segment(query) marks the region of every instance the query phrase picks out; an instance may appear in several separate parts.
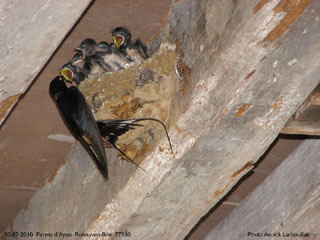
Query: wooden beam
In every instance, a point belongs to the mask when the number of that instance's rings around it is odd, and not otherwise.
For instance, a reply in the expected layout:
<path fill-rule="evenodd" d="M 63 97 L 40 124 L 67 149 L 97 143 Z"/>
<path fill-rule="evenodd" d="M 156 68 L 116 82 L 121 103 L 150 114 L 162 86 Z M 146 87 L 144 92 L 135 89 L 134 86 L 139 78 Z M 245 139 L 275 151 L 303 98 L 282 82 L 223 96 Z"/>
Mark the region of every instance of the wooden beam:
<path fill-rule="evenodd" d="M 159 72 L 160 86 L 174 86 L 165 84 L 179 83 L 180 91 L 174 92 L 174 100 L 169 111 L 161 110 L 171 120 L 169 132 L 174 148 L 174 157 L 170 154 L 165 137 L 161 139 L 154 148 L 150 147 L 140 165 L 147 172 L 130 170 L 128 165 L 121 171 L 116 167 L 110 167 L 110 181 L 103 185 L 101 177 L 94 168 L 92 163 L 88 165 L 82 149 L 78 147 L 70 154 L 68 162 L 57 174 L 53 182 L 46 185 L 31 201 L 29 210 L 19 214 L 12 226 L 16 231 L 44 231 L 69 230 L 72 234 L 83 231 L 87 234 L 107 232 L 130 232 L 130 239 L 183 239 L 194 225 L 238 182 L 240 178 L 253 168 L 255 163 L 277 136 L 287 121 L 317 85 L 319 81 L 320 37 L 318 14 L 320 7 L 320 1 L 298 1 L 291 5 L 279 0 L 263 1 L 254 0 L 234 1 L 201 1 L 185 0 L 173 2 L 164 28 L 159 36 L 153 43 L 158 43 L 159 50 L 149 61 L 156 61 L 168 66 L 167 72 Z M 166 57 L 172 50 L 177 55 L 171 63 Z M 118 79 L 128 75 L 128 71 L 123 71 Z M 62 195 L 59 189 L 62 185 L 66 188 Z M 133 87 L 137 76 L 132 74 Z M 91 202 L 83 208 L 85 201 Z"/>
<path fill-rule="evenodd" d="M 289 120 L 288 122 L 281 132 L 281 133 L 286 134 L 300 134 L 305 135 L 320 136 L 320 121 L 299 121 Z"/>
<path fill-rule="evenodd" d="M 39 0 L 31 3 L 21 0 L 15 1 L 5 0 L 1 2 L 0 12 L 2 17 L 0 27 L 1 37 L 0 56 L 1 54 L 0 65 L 1 74 L 0 81 L 0 126 L 23 94 L 25 92 L 69 31 L 89 5 L 92 0 L 71 0 L 67 2 L 62 0 L 45 1 Z"/>
<path fill-rule="evenodd" d="M 298 134 L 311 135 L 315 135 L 320 136 L 320 86 L 318 86 L 309 96 L 290 119 L 283 129 L 282 129 L 281 133 L 288 134 Z"/>
<path fill-rule="evenodd" d="M 285 238 L 292 239 L 301 239 L 305 238 L 316 239 L 319 233 L 320 220 L 319 215 L 320 199 L 319 178 L 320 166 L 319 162 L 320 156 L 320 140 L 306 140 L 290 155 L 266 178 L 264 182 L 260 185 L 226 218 L 218 225 L 206 236 L 205 240 L 222 239 L 228 240 L 239 239 L 254 239 L 266 237 L 273 239 Z"/>

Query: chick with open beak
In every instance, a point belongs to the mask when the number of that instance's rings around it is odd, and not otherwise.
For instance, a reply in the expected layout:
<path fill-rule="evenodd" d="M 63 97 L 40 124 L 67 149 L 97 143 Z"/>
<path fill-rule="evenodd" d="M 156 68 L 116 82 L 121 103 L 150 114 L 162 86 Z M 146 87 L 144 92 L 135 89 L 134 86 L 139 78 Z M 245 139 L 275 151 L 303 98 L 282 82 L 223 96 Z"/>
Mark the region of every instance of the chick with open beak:
<path fill-rule="evenodd" d="M 133 62 L 137 65 L 139 65 L 143 62 L 149 57 L 147 53 L 147 47 L 138 39 L 135 41 L 131 41 L 131 34 L 126 28 L 122 27 L 117 27 L 112 31 L 113 45 L 116 48 L 120 50 L 120 52 L 126 56 Z"/>

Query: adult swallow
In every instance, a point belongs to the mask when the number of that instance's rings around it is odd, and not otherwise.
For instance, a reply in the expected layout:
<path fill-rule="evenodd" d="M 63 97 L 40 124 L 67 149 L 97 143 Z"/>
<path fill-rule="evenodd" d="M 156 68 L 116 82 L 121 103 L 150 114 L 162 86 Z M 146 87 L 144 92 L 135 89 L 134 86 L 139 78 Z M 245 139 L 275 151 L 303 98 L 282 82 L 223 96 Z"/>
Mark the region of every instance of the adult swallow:
<path fill-rule="evenodd" d="M 117 48 L 131 59 L 134 63 L 138 65 L 140 64 L 149 57 L 147 53 L 147 48 L 138 38 L 135 42 L 131 41 L 131 34 L 126 28 L 122 27 L 116 27 L 112 32 L 113 43 L 116 48 Z"/>
<path fill-rule="evenodd" d="M 95 119 L 84 97 L 76 87 L 72 86 L 68 88 L 65 83 L 65 80 L 63 76 L 58 76 L 50 82 L 49 92 L 53 100 L 54 100 L 64 122 L 72 134 L 82 145 L 90 156 L 105 179 L 108 180 L 108 175 L 107 160 L 100 132 Z"/>
<path fill-rule="evenodd" d="M 117 145 L 117 143 L 118 137 L 131 130 L 138 126 L 145 126 L 141 124 L 138 124 L 138 122 L 145 121 L 154 121 L 160 123 L 164 129 L 170 146 L 171 151 L 173 154 L 173 150 L 169 135 L 168 134 L 167 129 L 164 123 L 161 121 L 157 119 L 153 118 L 140 118 L 138 119 L 133 119 L 111 120 L 98 120 L 97 123 L 99 129 L 104 142 L 109 143 L 115 148 L 131 162 L 137 166 L 139 167 L 137 164 L 122 151 L 121 151 Z"/>

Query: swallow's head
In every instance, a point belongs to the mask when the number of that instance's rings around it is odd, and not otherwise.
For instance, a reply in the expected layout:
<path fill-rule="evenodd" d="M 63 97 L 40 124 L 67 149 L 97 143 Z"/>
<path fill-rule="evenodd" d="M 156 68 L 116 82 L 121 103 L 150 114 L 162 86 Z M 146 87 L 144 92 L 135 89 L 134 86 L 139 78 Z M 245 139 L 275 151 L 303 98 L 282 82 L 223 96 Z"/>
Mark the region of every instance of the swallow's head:
<path fill-rule="evenodd" d="M 126 28 L 122 27 L 116 27 L 112 32 L 113 43 L 114 43 L 117 48 L 122 47 L 126 48 L 130 42 L 131 38 L 131 34 Z"/>
<path fill-rule="evenodd" d="M 67 90 L 67 87 L 64 81 L 65 80 L 63 76 L 57 76 L 52 80 L 50 84 L 49 91 L 50 94 L 53 99 L 57 100 L 61 94 Z"/>
<path fill-rule="evenodd" d="M 76 54 L 75 54 L 70 62 L 72 65 L 78 64 L 79 63 L 83 61 L 84 60 L 84 56 L 82 51 L 78 50 L 77 50 Z"/>
<path fill-rule="evenodd" d="M 93 51 L 96 46 L 97 45 L 95 40 L 93 39 L 88 38 L 81 42 L 80 46 L 74 49 L 76 51 L 82 51 L 83 55 L 83 57 L 90 56 L 93 52 Z"/>
<path fill-rule="evenodd" d="M 73 65 L 70 63 L 68 63 L 63 66 L 62 67 L 60 71 L 61 77 L 62 75 L 64 79 L 69 82 L 73 82 L 72 81 L 74 78 L 74 70 L 75 70 Z"/>

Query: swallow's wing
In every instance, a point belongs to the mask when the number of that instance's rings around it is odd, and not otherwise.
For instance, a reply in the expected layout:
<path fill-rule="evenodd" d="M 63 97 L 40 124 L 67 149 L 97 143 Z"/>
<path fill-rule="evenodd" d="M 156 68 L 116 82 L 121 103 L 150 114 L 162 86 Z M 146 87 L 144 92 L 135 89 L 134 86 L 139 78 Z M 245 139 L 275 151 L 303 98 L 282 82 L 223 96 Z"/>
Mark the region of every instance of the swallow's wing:
<path fill-rule="evenodd" d="M 105 178 L 108 179 L 107 160 L 100 132 L 95 119 L 84 97 L 77 88 L 72 87 L 79 99 L 79 103 L 78 108 L 81 116 L 76 117 L 79 119 L 77 124 L 80 125 L 84 132 L 82 136 L 80 141 L 82 145 L 86 145 L 85 150 L 90 151 L 91 155 L 97 166 Z"/>
<path fill-rule="evenodd" d="M 148 49 L 147 48 L 140 40 L 141 39 L 137 39 L 134 43 L 132 43 L 130 47 L 138 51 L 143 58 L 144 59 L 150 58 L 149 57 L 147 53 Z"/>
<path fill-rule="evenodd" d="M 92 56 L 94 61 L 107 72 L 111 72 L 123 69 L 127 68 L 126 67 L 131 61 L 129 57 L 118 49 L 114 47 L 110 47 L 105 51 L 99 51 L 97 52 Z"/>
<path fill-rule="evenodd" d="M 112 72 L 113 70 L 104 60 L 104 56 L 105 54 L 101 52 L 97 52 L 97 53 L 91 56 L 90 57 L 90 61 L 97 65 L 106 72 Z M 92 73 L 92 68 L 91 71 Z M 91 64 L 92 66 L 92 63 Z"/>
<path fill-rule="evenodd" d="M 108 179 L 107 160 L 100 133 L 93 115 L 84 97 L 77 88 L 72 86 L 73 87 L 68 88 L 64 95 L 59 98 L 57 104 L 63 118 L 66 124 L 76 139 L 78 139 L 82 145 L 86 150 L 93 160 L 100 171 L 106 179 Z"/>

